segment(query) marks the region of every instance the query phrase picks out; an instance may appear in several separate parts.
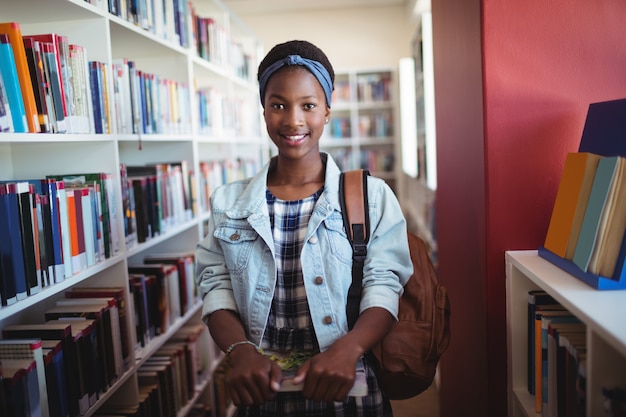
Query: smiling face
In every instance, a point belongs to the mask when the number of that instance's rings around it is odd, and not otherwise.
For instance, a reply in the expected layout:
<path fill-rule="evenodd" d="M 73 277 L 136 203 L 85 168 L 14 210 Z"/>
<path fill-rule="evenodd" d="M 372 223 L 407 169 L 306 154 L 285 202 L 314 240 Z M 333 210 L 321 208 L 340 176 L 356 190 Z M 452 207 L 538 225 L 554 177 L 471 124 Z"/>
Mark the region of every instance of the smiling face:
<path fill-rule="evenodd" d="M 268 133 L 272 141 L 277 147 L 281 157 L 293 159 L 301 159 L 309 156 L 319 158 L 319 141 L 323 132 L 324 126 L 330 114 L 330 110 L 327 106 L 323 89 L 313 74 L 303 67 L 295 66 L 282 68 L 272 76 L 268 82 L 265 92 L 265 99 L 264 116 Z"/>

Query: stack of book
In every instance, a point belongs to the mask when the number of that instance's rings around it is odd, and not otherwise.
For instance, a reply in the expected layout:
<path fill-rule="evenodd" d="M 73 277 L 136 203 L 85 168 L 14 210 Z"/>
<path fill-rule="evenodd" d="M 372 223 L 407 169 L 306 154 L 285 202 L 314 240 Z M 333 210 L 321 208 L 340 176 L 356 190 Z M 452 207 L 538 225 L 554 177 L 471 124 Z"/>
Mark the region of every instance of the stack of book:
<path fill-rule="evenodd" d="M 626 109 L 626 100 L 591 104 L 579 151 L 567 154 L 544 244 L 539 250 L 540 255 L 597 289 L 626 289 L 626 270 L 625 266 L 626 250 L 626 148 L 623 144 L 624 127 L 620 119 Z M 622 109 L 620 114 L 616 109 Z"/>

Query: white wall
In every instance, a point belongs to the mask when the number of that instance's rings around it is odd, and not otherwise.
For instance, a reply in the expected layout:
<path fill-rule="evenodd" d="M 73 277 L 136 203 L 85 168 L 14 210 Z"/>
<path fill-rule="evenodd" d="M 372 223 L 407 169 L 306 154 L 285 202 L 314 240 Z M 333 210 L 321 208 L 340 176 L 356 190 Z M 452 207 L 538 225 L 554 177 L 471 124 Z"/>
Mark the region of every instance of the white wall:
<path fill-rule="evenodd" d="M 294 12 L 249 15 L 239 12 L 238 16 L 261 40 L 265 53 L 275 44 L 294 39 L 307 40 L 317 45 L 327 54 L 335 69 L 344 70 L 359 68 L 377 68 L 386 67 L 397 68 L 400 57 L 411 56 L 410 44 L 416 30 L 407 14 L 405 5 L 383 7 L 367 7 L 311 11 L 304 13 L 292 13 Z"/>

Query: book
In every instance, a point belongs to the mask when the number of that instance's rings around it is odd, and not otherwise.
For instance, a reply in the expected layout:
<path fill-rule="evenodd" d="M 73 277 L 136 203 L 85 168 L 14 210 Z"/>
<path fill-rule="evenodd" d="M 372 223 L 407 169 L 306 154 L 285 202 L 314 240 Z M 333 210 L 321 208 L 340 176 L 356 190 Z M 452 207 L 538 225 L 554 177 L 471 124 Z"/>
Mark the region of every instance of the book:
<path fill-rule="evenodd" d="M 560 307 L 555 299 L 546 292 L 542 290 L 533 290 L 528 292 L 527 311 L 527 381 L 527 388 L 529 393 L 533 395 L 535 394 L 535 369 L 534 365 L 535 361 L 535 333 L 534 329 L 535 325 L 535 313 L 545 308 L 551 308 Z"/>
<path fill-rule="evenodd" d="M 69 45 L 66 37 L 53 33 L 45 33 L 43 34 L 29 35 L 25 36 L 46 45 L 44 50 L 49 68 L 50 79 L 53 96 L 55 111 L 60 132 L 71 132 L 70 119 L 71 114 L 68 104 L 71 100 L 71 90 L 67 78 L 71 76 L 66 58 L 69 54 Z"/>
<path fill-rule="evenodd" d="M 68 44 L 69 56 L 68 62 L 71 69 L 71 88 L 74 93 L 73 99 L 76 115 L 73 119 L 73 125 L 78 127 L 74 130 L 82 133 L 91 133 L 95 131 L 94 122 L 94 118 L 92 106 L 89 73 L 89 68 L 84 47 L 76 44 Z"/>
<path fill-rule="evenodd" d="M 79 269 L 74 270 L 73 248 L 72 237 L 72 229 L 70 226 L 70 218 L 71 214 L 68 205 L 68 197 L 65 189 L 65 185 L 63 181 L 56 181 L 58 213 L 59 223 L 59 230 L 61 237 L 61 247 L 63 256 L 64 272 L 64 277 L 68 278 L 81 270 Z"/>
<path fill-rule="evenodd" d="M 52 321 L 61 319 L 78 318 L 83 318 L 94 320 L 93 326 L 98 341 L 99 357 L 103 359 L 101 361 L 105 385 L 105 387 L 110 387 L 114 383 L 118 376 L 115 368 L 115 354 L 113 346 L 113 332 L 110 306 L 106 300 L 98 299 L 102 302 L 96 303 L 89 303 L 82 299 L 83 303 L 71 304 L 64 302 L 69 300 L 58 301 L 56 306 L 48 309 L 44 313 L 45 321 Z"/>
<path fill-rule="evenodd" d="M 3 410 L 8 415 L 41 417 L 42 413 L 39 395 L 36 367 L 36 361 L 29 359 L 8 359 L 2 361 L 2 383 L 5 394 L 7 409 Z"/>
<path fill-rule="evenodd" d="M 129 369 L 131 357 L 130 354 L 130 334 L 128 330 L 127 317 L 127 307 L 124 292 L 124 288 L 120 287 L 75 287 L 64 293 L 65 297 L 70 299 L 83 298 L 97 298 L 110 297 L 114 299 L 116 304 L 119 324 L 119 337 L 121 346 L 122 362 L 122 372 Z"/>
<path fill-rule="evenodd" d="M 35 362 L 35 367 L 37 375 L 39 398 L 42 417 L 49 417 L 48 394 L 43 353 L 41 340 L 37 338 L 33 339 L 18 339 L 0 340 L 0 364 L 6 360 L 17 359 L 26 359 Z"/>
<path fill-rule="evenodd" d="M 175 265 L 178 270 L 179 286 L 180 306 L 181 316 L 188 312 L 198 299 L 195 281 L 195 254 L 192 252 L 186 252 L 176 253 L 173 252 L 169 253 L 156 253 L 144 256 L 144 264 L 154 264 L 162 263 Z"/>
<path fill-rule="evenodd" d="M 118 300 L 113 297 L 108 297 L 101 295 L 98 297 L 66 297 L 66 299 L 58 300 L 56 303 L 58 307 L 67 306 L 78 306 L 82 305 L 97 306 L 107 305 L 108 311 L 108 319 L 105 315 L 104 325 L 110 328 L 111 337 L 104 342 L 108 350 L 112 352 L 113 364 L 111 368 L 114 372 L 115 379 L 122 375 L 124 371 L 122 351 L 122 342 L 118 304 Z"/>
<path fill-rule="evenodd" d="M 573 261 L 582 271 L 588 271 L 597 242 L 598 235 L 606 232 L 599 229 L 608 227 L 606 217 L 609 213 L 606 209 L 608 204 L 610 205 L 614 194 L 618 191 L 619 187 L 615 185 L 614 179 L 622 172 L 623 158 L 616 156 L 612 157 L 604 157 L 599 161 L 584 216 L 579 237 L 574 254 Z"/>
<path fill-rule="evenodd" d="M 71 326 L 61 323 L 40 323 L 38 324 L 16 324 L 5 326 L 2 330 L 2 335 L 4 339 L 8 339 L 39 338 L 43 340 L 59 340 L 62 344 L 64 362 L 64 369 L 66 377 L 66 389 L 67 396 L 65 400 L 67 401 L 70 417 L 74 417 L 78 415 L 78 387 L 77 383 L 78 379 L 78 365 L 75 360 L 76 356 L 75 351 L 76 347 L 74 343 L 71 330 Z"/>
<path fill-rule="evenodd" d="M 15 185 L 18 200 L 20 216 L 20 232 L 26 276 L 27 294 L 31 295 L 39 293 L 41 289 L 41 278 L 38 274 L 37 252 L 38 248 L 35 246 L 34 231 L 33 207 L 34 207 L 33 196 L 29 183 L 24 181 L 18 181 Z"/>
<path fill-rule="evenodd" d="M 617 157 L 618 163 L 601 217 L 596 240 L 590 260 L 588 270 L 593 273 L 606 277 L 613 278 L 615 273 L 626 228 L 626 160 L 622 157 Z M 620 268 L 618 275 L 622 272 Z"/>
<path fill-rule="evenodd" d="M 14 130 L 13 123 L 10 106 L 8 99 L 8 93 L 4 81 L 1 69 L 0 72 L 0 132 L 5 133 L 13 132 Z M 0 35 L 1 36 L 7 36 L 5 35 Z"/>
<path fill-rule="evenodd" d="M 47 78 L 50 85 L 50 93 L 52 100 L 52 110 L 54 111 L 55 125 L 56 128 L 55 133 L 66 133 L 68 129 L 67 128 L 63 93 L 59 71 L 58 54 L 55 44 L 50 42 L 41 42 L 43 55 L 43 60 Z"/>
<path fill-rule="evenodd" d="M 156 335 L 164 334 L 174 322 L 181 317 L 178 270 L 175 265 L 167 264 L 142 264 L 140 265 L 131 265 L 127 268 L 130 274 L 142 274 L 149 275 L 154 277 L 154 281 L 152 298 L 148 299 L 149 306 L 153 308 L 151 316 L 154 320 Z"/>
<path fill-rule="evenodd" d="M 107 125 L 107 119 L 104 98 L 103 66 L 104 64 L 98 61 L 90 61 L 88 65 L 89 71 L 89 79 L 91 95 L 91 102 L 93 109 L 93 117 L 95 129 L 95 133 L 106 133 L 108 128 Z"/>
<path fill-rule="evenodd" d="M 566 259 L 572 259 L 579 232 L 598 162 L 601 156 L 587 152 L 567 153 L 567 155 L 556 196 L 544 245 L 545 248 Z"/>
<path fill-rule="evenodd" d="M 32 89 L 35 99 L 38 121 L 42 132 L 46 133 L 53 132 L 56 128 L 56 121 L 54 117 L 54 110 L 52 104 L 52 100 L 48 81 L 44 69 L 43 55 L 40 42 L 24 37 L 23 39 L 25 52 L 28 65 L 30 72 L 32 85 Z"/>
<path fill-rule="evenodd" d="M 129 286 L 131 294 L 131 310 L 135 317 L 134 324 L 135 322 L 136 342 L 134 347 L 135 351 L 140 351 L 142 347 L 146 346 L 153 336 L 150 327 L 148 307 L 148 299 L 146 282 L 148 278 L 145 274 L 135 274 L 129 273 Z"/>
<path fill-rule="evenodd" d="M 65 319 L 61 318 L 56 320 L 49 321 L 49 323 L 67 324 L 71 326 L 72 337 L 76 348 L 76 361 L 78 365 L 78 398 L 79 414 L 82 415 L 86 414 L 89 408 L 94 405 L 100 394 L 106 391 L 106 387 L 102 372 L 103 360 L 100 355 L 99 346 L 99 342 L 95 329 L 95 321 L 89 319 L 77 318 Z"/>
<path fill-rule="evenodd" d="M 0 249 L 3 285 L 0 288 L 2 288 L 2 305 L 10 305 L 27 297 L 27 293 L 26 274 L 20 228 L 20 214 L 18 198 L 15 184 L 4 184 L 0 183 L 0 232 L 3 237 L 0 241 Z"/>
<path fill-rule="evenodd" d="M 6 34 L 12 47 L 16 69 L 20 85 L 20 89 L 24 105 L 29 132 L 33 133 L 37 133 L 41 131 L 41 127 L 39 126 L 38 115 L 32 84 L 31 75 L 29 69 L 20 26 L 17 22 L 0 23 L 0 34 Z"/>
<path fill-rule="evenodd" d="M 15 60 L 12 47 L 8 35 L 0 33 L 0 72 L 2 76 L 7 95 L 7 99 L 10 109 L 13 128 L 14 131 L 20 133 L 28 132 L 29 129 L 26 112 L 21 92 L 21 88 Z"/>
<path fill-rule="evenodd" d="M 49 407 L 50 417 L 65 417 L 69 415 L 69 406 L 67 402 L 67 385 L 64 368 L 64 362 L 62 344 L 61 340 L 41 340 L 46 372 L 45 372 L 48 391 Z"/>

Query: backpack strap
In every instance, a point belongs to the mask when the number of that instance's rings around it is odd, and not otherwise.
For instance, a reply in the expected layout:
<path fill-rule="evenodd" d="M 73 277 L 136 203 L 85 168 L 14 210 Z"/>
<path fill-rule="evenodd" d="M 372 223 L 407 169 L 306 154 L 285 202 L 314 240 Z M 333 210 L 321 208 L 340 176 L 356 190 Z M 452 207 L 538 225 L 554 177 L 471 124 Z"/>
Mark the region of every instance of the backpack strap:
<path fill-rule="evenodd" d="M 358 317 L 361 294 L 364 262 L 367 252 L 367 244 L 369 240 L 369 216 L 367 190 L 367 183 L 368 171 L 360 169 L 345 172 L 340 175 L 339 187 L 340 201 L 344 224 L 347 236 L 352 246 L 353 250 L 352 282 L 349 289 L 346 309 L 349 329 L 353 327 Z"/>

